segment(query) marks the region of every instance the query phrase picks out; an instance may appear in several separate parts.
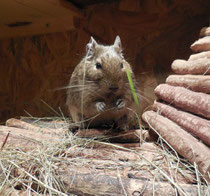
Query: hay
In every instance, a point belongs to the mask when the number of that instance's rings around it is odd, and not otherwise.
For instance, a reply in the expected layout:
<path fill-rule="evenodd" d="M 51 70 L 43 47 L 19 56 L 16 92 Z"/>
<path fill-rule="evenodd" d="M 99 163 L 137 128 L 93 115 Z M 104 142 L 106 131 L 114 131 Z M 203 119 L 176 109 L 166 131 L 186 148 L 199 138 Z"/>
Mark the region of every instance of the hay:
<path fill-rule="evenodd" d="M 199 181 L 199 191 L 205 194 L 206 188 L 206 184 L 203 180 L 202 175 L 191 165 L 163 144 L 162 139 L 157 145 L 153 143 L 145 142 L 140 146 L 140 143 L 135 143 L 128 148 L 126 143 L 116 144 L 108 142 L 102 142 L 95 137 L 87 138 L 77 136 L 63 129 L 63 133 L 59 136 L 55 134 L 56 140 L 48 140 L 44 137 L 39 139 L 37 144 L 33 149 L 27 150 L 27 148 L 14 146 L 6 144 L 0 154 L 0 194 L 4 195 L 6 190 L 8 196 L 8 191 L 13 194 L 18 189 L 22 191 L 30 192 L 36 195 L 68 195 L 72 193 L 78 194 L 80 192 L 87 193 L 94 193 L 94 189 L 90 188 L 94 185 L 97 192 L 97 187 L 101 189 L 102 184 L 97 181 L 97 177 L 92 177 L 96 175 L 101 178 L 113 180 L 117 183 L 121 181 L 122 186 L 112 190 L 114 191 L 124 191 L 128 194 L 130 190 L 137 190 L 137 186 L 129 185 L 130 189 L 128 187 L 128 182 L 140 182 L 149 182 L 153 183 L 155 188 L 151 191 L 164 191 L 165 186 L 184 195 L 189 194 L 189 187 L 192 192 L 197 194 L 197 185 L 190 185 Z M 26 129 L 22 129 L 23 135 L 31 131 Z M 81 181 L 87 178 L 93 178 L 92 182 L 88 181 Z M 150 193 L 149 187 L 143 191 Z M 54 131 L 56 133 L 56 129 L 52 129 L 52 136 Z M 102 190 L 105 195 L 107 190 Z M 38 130 L 33 132 L 35 136 Z M 86 185 L 87 190 L 83 190 Z M 12 126 L 10 133 L 12 135 Z M 43 129 L 49 129 L 47 126 Z M 29 140 L 32 138 L 24 138 Z"/>

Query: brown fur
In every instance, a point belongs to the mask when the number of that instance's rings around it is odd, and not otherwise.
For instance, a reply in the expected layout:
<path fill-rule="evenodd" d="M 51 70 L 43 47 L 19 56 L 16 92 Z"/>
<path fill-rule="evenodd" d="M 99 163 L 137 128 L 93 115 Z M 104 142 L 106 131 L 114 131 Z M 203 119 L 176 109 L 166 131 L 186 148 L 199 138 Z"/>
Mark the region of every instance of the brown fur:
<path fill-rule="evenodd" d="M 67 94 L 67 105 L 72 118 L 74 122 L 80 122 L 83 120 L 88 120 L 85 125 L 98 126 L 108 124 L 116 123 L 120 129 L 124 129 L 131 128 L 133 122 L 136 117 L 137 107 L 133 99 L 133 98 L 126 73 L 126 68 L 130 71 L 134 84 L 135 82 L 134 74 L 128 62 L 123 58 L 120 38 L 117 36 L 114 44 L 110 46 L 99 45 L 92 37 L 87 47 L 87 54 L 76 67 L 70 79 Z M 101 65 L 97 70 L 96 66 L 97 63 Z"/>

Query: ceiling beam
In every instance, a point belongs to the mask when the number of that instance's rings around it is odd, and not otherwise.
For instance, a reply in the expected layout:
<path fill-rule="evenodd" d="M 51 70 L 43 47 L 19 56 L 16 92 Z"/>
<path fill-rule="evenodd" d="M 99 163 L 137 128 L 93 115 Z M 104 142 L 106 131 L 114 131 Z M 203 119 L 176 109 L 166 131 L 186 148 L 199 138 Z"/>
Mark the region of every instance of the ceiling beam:
<path fill-rule="evenodd" d="M 12 37 L 33 35 L 50 33 L 55 32 L 59 32 L 71 30 L 76 28 L 74 23 L 75 17 L 82 17 L 81 11 L 69 2 L 62 0 L 29 0 L 25 1 L 15 0 L 0 0 L 0 14 L 1 12 L 0 21 L 0 38 L 8 38 Z"/>

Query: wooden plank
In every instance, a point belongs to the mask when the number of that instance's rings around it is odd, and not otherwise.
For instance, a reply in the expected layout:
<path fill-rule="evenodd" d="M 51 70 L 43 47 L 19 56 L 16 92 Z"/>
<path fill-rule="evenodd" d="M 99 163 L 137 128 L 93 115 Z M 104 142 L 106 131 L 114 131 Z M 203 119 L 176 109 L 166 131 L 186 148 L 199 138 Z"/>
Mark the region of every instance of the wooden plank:
<path fill-rule="evenodd" d="M 24 36 L 29 36 L 43 34 L 51 33 L 56 32 L 60 32 L 67 31 L 75 29 L 73 19 L 70 15 L 69 17 L 51 18 L 46 18 L 31 24 L 27 26 L 24 26 L 13 28 L 6 26 L 4 26 L 0 27 L 0 38 L 10 38 Z"/>
<path fill-rule="evenodd" d="M 0 3 L 0 10 L 1 14 L 0 19 L 0 38 L 5 38 L 30 35 L 43 34 L 55 32 L 60 32 L 75 29 L 74 21 L 75 17 L 80 17 L 82 16 L 80 11 L 70 3 L 62 0 L 53 0 L 49 1 L 35 0 L 22 1 L 6 0 L 2 0 Z"/>
<path fill-rule="evenodd" d="M 47 18 L 55 17 L 70 16 L 68 15 L 75 16 L 81 16 L 81 14 L 79 10 L 73 7 L 69 2 L 68 6 L 66 3 L 62 3 L 64 1 L 59 1 L 60 2 L 59 4 L 57 0 L 48 1 L 34 0 L 29 0 L 22 3 L 22 2 L 11 0 L 2 0 L 0 3 L 0 9 L 1 13 L 0 22 L 2 25 L 2 22 L 6 23 L 24 20 L 40 21 L 40 19 Z"/>

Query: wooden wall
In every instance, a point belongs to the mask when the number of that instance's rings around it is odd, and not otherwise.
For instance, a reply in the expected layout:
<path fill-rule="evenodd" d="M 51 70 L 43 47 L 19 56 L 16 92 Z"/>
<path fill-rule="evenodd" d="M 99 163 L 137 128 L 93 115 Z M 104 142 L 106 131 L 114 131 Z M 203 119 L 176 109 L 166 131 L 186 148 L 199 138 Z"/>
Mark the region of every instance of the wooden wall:
<path fill-rule="evenodd" d="M 91 35 L 99 42 L 105 44 L 111 44 L 114 40 L 116 35 L 120 35 L 123 44 L 125 56 L 133 67 L 139 80 L 141 88 L 148 96 L 153 96 L 152 89 L 159 83 L 164 82 L 165 78 L 170 72 L 170 65 L 173 60 L 178 58 L 187 59 L 190 53 L 189 46 L 197 39 L 200 29 L 205 26 L 208 26 L 210 17 L 210 6 L 209 1 L 205 0 L 198 1 L 190 0 L 131 0 L 118 0 L 111 4 L 100 4 L 87 7 L 83 12 L 83 17 L 79 18 L 75 21 L 75 30 L 63 32 L 42 35 L 1 39 L 0 44 L 0 118 L 1 122 L 8 118 L 21 115 L 44 116 L 58 116 L 57 112 L 61 115 L 60 109 L 65 115 L 65 90 L 54 90 L 57 88 L 66 86 L 73 69 L 84 54 L 85 46 L 89 40 Z"/>

